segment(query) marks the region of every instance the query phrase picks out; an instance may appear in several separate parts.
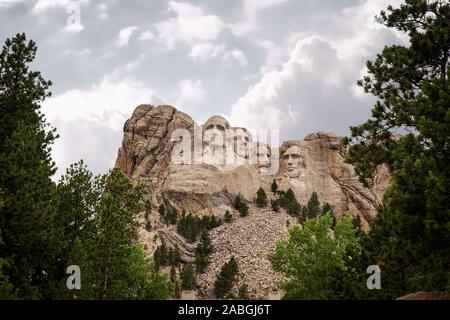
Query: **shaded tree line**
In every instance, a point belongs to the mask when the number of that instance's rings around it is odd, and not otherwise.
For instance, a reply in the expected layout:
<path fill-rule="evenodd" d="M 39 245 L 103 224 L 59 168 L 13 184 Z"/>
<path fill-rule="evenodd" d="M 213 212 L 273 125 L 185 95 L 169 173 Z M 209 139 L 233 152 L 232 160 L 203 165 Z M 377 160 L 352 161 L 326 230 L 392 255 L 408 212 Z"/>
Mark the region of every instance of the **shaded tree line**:
<path fill-rule="evenodd" d="M 48 125 L 40 109 L 40 103 L 50 96 L 49 88 L 52 82 L 44 80 L 40 72 L 29 69 L 36 55 L 37 47 L 33 41 L 27 41 L 25 34 L 19 34 L 11 39 L 7 39 L 0 53 L 0 246 L 0 298 L 11 299 L 138 299 L 168 298 L 172 286 L 165 276 L 152 271 L 151 262 L 145 256 L 142 246 L 137 243 L 137 232 L 139 227 L 136 216 L 145 210 L 144 201 L 149 198 L 147 191 L 142 185 L 135 185 L 118 170 L 94 177 L 82 161 L 69 167 L 57 184 L 52 179 L 56 169 L 51 157 L 51 147 L 57 137 L 56 130 Z M 69 291 L 66 286 L 66 270 L 69 265 L 77 265 L 81 268 L 82 290 Z"/>

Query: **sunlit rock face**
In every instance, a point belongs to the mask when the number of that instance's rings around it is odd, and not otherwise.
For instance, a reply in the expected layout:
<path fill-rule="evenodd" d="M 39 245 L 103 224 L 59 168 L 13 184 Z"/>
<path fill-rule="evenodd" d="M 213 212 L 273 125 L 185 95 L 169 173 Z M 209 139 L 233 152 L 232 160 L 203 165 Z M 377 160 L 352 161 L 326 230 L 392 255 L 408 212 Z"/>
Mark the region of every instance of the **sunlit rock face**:
<path fill-rule="evenodd" d="M 376 209 L 389 182 L 389 175 L 386 168 L 381 168 L 374 179 L 372 189 L 365 188 L 358 180 L 352 166 L 343 162 L 347 150 L 341 143 L 341 138 L 331 133 L 314 133 L 307 136 L 302 140 L 284 141 L 279 149 L 273 148 L 268 144 L 254 140 L 251 133 L 246 128 L 234 128 L 224 117 L 214 115 L 201 126 L 197 124 L 186 114 L 177 110 L 171 106 L 160 106 L 142 105 L 137 107 L 131 118 L 125 123 L 123 142 L 115 165 L 128 176 L 135 180 L 148 183 L 152 190 L 155 201 L 159 202 L 163 200 L 194 214 L 201 210 L 208 209 L 211 213 L 218 205 L 230 205 L 237 194 L 242 195 L 248 202 L 253 202 L 257 190 L 261 187 L 269 194 L 271 181 L 276 180 L 281 191 L 292 188 L 301 204 L 305 205 L 313 191 L 317 192 L 321 202 L 327 202 L 331 205 L 336 216 L 340 216 L 349 211 L 360 215 L 365 224 L 376 215 Z"/>
<path fill-rule="evenodd" d="M 202 125 L 195 123 L 191 117 L 171 106 L 139 105 L 124 126 L 124 138 L 118 153 L 116 164 L 130 179 L 146 184 L 152 192 L 153 208 L 151 218 L 152 230 L 140 229 L 140 238 L 148 255 L 152 255 L 158 245 L 164 242 L 168 247 L 180 249 L 182 262 L 194 262 L 196 244 L 189 243 L 178 233 L 174 225 L 166 226 L 157 211 L 158 206 L 163 203 L 182 212 L 199 216 L 214 215 L 222 219 L 228 209 L 233 215 L 233 221 L 211 231 L 214 250 L 211 256 L 211 263 L 198 279 L 201 288 L 198 293 L 200 297 L 211 298 L 213 285 L 217 272 L 232 255 L 239 263 L 240 275 L 234 290 L 237 295 L 238 285 L 247 284 L 252 298 L 265 298 L 273 290 L 278 289 L 280 277 L 272 272 L 267 256 L 279 240 L 287 239 L 289 226 L 299 223 L 282 209 L 275 214 L 270 207 L 259 208 L 254 205 L 257 190 L 261 187 L 265 190 L 269 201 L 277 197 L 271 191 L 271 183 L 276 180 L 279 191 L 293 190 L 300 204 L 306 205 L 312 193 L 316 191 L 322 203 L 328 202 L 333 208 L 333 213 L 337 218 L 348 212 L 360 216 L 365 228 L 376 213 L 376 209 L 390 181 L 388 169 L 381 166 L 374 178 L 371 189 L 366 188 L 359 182 L 352 166 L 343 162 L 347 151 L 341 142 L 341 138 L 331 133 L 313 133 L 301 140 L 264 142 L 257 139 L 245 128 L 234 127 L 222 116 L 213 116 Z M 243 219 L 232 207 L 236 195 L 240 195 L 249 204 L 249 215 Z"/>

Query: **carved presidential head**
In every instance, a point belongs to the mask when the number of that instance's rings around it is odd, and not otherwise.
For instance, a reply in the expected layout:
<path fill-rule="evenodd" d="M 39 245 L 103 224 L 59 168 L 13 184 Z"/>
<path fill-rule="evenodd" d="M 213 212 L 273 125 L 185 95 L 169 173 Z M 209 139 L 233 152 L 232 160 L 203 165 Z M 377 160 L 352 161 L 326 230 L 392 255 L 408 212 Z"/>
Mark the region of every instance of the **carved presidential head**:
<path fill-rule="evenodd" d="M 224 118 L 220 116 L 214 116 L 209 118 L 203 126 L 203 142 L 207 145 L 217 148 L 224 148 L 226 141 L 226 132 L 230 127 L 229 122 Z"/>
<path fill-rule="evenodd" d="M 243 128 L 233 128 L 233 149 L 237 157 L 245 159 L 249 159 L 250 153 L 250 149 L 251 145 L 252 137 L 250 133 L 247 129 Z"/>
<path fill-rule="evenodd" d="M 265 168 L 269 168 L 271 165 L 271 149 L 269 145 L 264 143 L 258 142 L 256 144 L 256 166 L 258 169 Z"/>
<path fill-rule="evenodd" d="M 305 158 L 301 146 L 299 142 L 290 142 L 283 144 L 281 152 L 282 152 L 282 163 L 283 173 L 290 178 L 298 178 L 301 174 L 301 170 L 306 167 Z"/>

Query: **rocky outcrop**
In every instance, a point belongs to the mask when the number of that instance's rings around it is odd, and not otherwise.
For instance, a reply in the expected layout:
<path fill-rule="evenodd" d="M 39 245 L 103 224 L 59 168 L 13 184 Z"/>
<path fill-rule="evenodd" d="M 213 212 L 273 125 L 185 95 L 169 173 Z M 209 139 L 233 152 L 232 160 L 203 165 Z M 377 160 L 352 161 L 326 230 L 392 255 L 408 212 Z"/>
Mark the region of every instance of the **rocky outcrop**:
<path fill-rule="evenodd" d="M 271 198 L 270 184 L 276 180 L 281 191 L 292 189 L 301 204 L 305 205 L 313 192 L 317 192 L 321 202 L 328 202 L 333 208 L 334 216 L 339 217 L 348 212 L 360 216 L 364 226 L 368 228 L 369 222 L 375 215 L 384 193 L 390 182 L 388 169 L 380 166 L 369 188 L 364 187 L 359 181 L 352 166 L 344 162 L 347 150 L 338 136 L 325 132 L 313 133 L 300 140 L 284 141 L 279 149 L 253 140 L 251 133 L 244 128 L 233 128 L 226 119 L 219 116 L 211 117 L 202 127 L 195 123 L 191 117 L 171 106 L 139 105 L 125 125 L 123 141 L 115 164 L 131 179 L 145 184 L 151 189 L 154 207 L 164 203 L 173 208 L 200 216 L 211 215 L 221 217 L 230 209 L 237 194 L 250 204 L 254 202 L 257 190 L 262 187 Z M 290 217 L 254 209 L 253 214 L 239 222 L 224 225 L 211 232 L 215 249 L 209 270 L 202 280 L 206 288 L 203 294 L 209 297 L 212 278 L 229 256 L 235 255 L 245 271 L 248 266 L 249 285 L 254 291 L 255 296 L 276 286 L 276 277 L 272 276 L 265 254 L 274 248 L 275 242 L 287 236 L 286 222 Z M 162 240 L 170 247 L 180 246 L 183 260 L 187 262 L 194 260 L 194 247 L 177 234 L 175 228 L 167 228 L 159 221 L 155 212 L 152 219 L 153 231 L 141 233 L 141 239 L 146 245 L 149 255 Z M 252 265 L 256 267 L 254 277 L 251 272 Z"/>
<path fill-rule="evenodd" d="M 389 182 L 389 174 L 385 167 L 380 168 L 375 176 L 371 189 L 365 188 L 358 180 L 352 166 L 344 163 L 346 149 L 341 142 L 341 138 L 331 133 L 314 133 L 307 136 L 303 140 L 287 141 L 282 144 L 279 152 L 272 152 L 269 161 L 279 169 L 271 174 L 263 174 L 257 158 L 256 163 L 250 164 L 247 158 L 241 163 L 236 155 L 236 148 L 223 147 L 226 159 L 232 153 L 232 164 L 221 165 L 216 162 L 219 157 L 207 153 L 212 148 L 203 141 L 208 132 L 207 128 L 198 126 L 189 116 L 171 106 L 160 106 L 142 105 L 137 107 L 131 118 L 125 123 L 123 142 L 115 165 L 132 179 L 146 183 L 152 188 L 155 202 L 166 202 L 174 206 L 195 214 L 201 210 L 207 209 L 211 212 L 219 205 L 230 205 L 235 195 L 240 194 L 249 202 L 253 201 L 258 188 L 262 187 L 269 192 L 271 182 L 276 179 L 282 191 L 292 187 L 301 204 L 306 204 L 312 192 L 317 192 L 321 201 L 331 203 L 335 216 L 340 216 L 349 211 L 360 215 L 365 226 L 375 216 L 376 209 Z M 230 129 L 229 123 L 217 116 L 211 118 L 211 126 L 223 125 L 224 129 Z M 199 142 L 200 151 L 194 149 L 195 140 Z M 183 161 L 173 161 L 181 154 Z M 286 156 L 298 157 L 291 161 Z M 247 132 L 240 128 L 240 132 Z"/>
<path fill-rule="evenodd" d="M 239 217 L 239 213 L 233 211 L 234 220 L 212 230 L 210 234 L 214 246 L 213 252 L 210 257 L 210 263 L 204 274 L 199 275 L 197 281 L 200 287 L 199 296 L 203 298 L 213 298 L 213 284 L 224 263 L 234 256 L 238 264 L 239 274 L 231 292 L 237 297 L 240 285 L 248 285 L 249 295 L 252 299 L 265 299 L 270 292 L 277 290 L 283 277 L 273 272 L 267 255 L 274 250 L 278 241 L 288 240 L 288 229 L 298 222 L 282 210 L 277 213 L 267 209 L 263 209 L 250 206 L 249 215 L 243 218 Z"/>

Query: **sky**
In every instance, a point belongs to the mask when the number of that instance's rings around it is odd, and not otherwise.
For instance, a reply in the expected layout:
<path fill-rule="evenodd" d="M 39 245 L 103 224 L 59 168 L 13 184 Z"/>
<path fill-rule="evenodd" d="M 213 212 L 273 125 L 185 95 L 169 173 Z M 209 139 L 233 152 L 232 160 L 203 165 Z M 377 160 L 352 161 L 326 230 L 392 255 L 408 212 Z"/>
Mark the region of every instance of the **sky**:
<path fill-rule="evenodd" d="M 323 131 L 333 132 L 339 135 L 348 135 L 350 126 L 358 125 L 368 119 L 375 99 L 356 86 L 356 81 L 366 73 L 365 62 L 375 58 L 385 45 L 399 44 L 408 46 L 408 39 L 405 35 L 376 23 L 375 16 L 390 4 L 397 8 L 402 0 L 201 0 L 195 1 L 133 0 L 0 0 L 0 42 L 23 31 L 38 44 L 38 54 L 31 68 L 41 71 L 45 79 L 52 81 L 52 97 L 43 102 L 42 110 L 61 137 L 55 142 L 52 153 L 58 168 L 57 176 L 61 175 L 70 164 L 83 159 L 94 173 L 103 173 L 114 166 L 123 135 L 123 125 L 138 104 L 169 104 L 187 113 L 200 124 L 213 115 L 223 115 L 234 126 L 245 127 L 254 131 L 261 129 L 279 129 L 280 141 L 302 139 L 309 133 Z"/>

